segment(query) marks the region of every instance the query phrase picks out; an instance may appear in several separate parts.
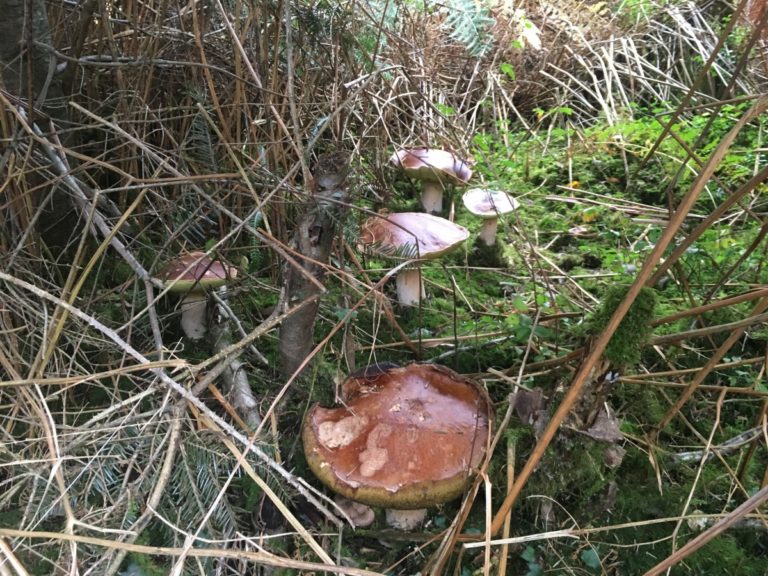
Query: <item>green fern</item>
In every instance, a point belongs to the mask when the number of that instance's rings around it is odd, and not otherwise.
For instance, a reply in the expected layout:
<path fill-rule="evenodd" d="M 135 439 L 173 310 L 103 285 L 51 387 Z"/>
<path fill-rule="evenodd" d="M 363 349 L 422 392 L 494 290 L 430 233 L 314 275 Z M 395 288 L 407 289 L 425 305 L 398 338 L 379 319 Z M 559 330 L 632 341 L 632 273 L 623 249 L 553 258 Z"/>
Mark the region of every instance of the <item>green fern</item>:
<path fill-rule="evenodd" d="M 183 151 L 187 160 L 194 163 L 201 168 L 209 172 L 214 172 L 218 170 L 214 147 L 214 138 L 209 125 L 205 117 L 202 113 L 198 112 L 193 118 L 190 124 L 182 146 Z"/>
<path fill-rule="evenodd" d="M 447 0 L 443 5 L 443 10 L 446 14 L 445 27 L 450 30 L 450 36 L 465 46 L 470 55 L 477 57 L 483 56 L 492 46 L 492 38 L 490 34 L 490 29 L 495 22 L 486 6 L 477 0 Z"/>

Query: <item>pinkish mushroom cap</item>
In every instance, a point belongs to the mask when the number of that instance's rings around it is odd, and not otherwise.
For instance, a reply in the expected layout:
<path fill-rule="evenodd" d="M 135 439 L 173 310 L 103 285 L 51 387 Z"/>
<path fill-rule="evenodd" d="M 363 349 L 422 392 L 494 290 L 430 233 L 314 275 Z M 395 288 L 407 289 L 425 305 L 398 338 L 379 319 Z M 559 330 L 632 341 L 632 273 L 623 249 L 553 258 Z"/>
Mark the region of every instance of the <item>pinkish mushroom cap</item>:
<path fill-rule="evenodd" d="M 361 244 L 373 251 L 385 256 L 396 256 L 423 259 L 435 259 L 456 249 L 468 238 L 469 233 L 467 229 L 448 220 L 425 213 L 407 212 L 373 217 L 365 221 L 361 230 Z M 400 271 L 396 279 L 399 304 L 405 306 L 415 306 L 424 298 L 424 294 L 420 271 L 418 266 Z"/>
<path fill-rule="evenodd" d="M 467 184 L 473 173 L 467 162 L 459 158 L 452 153 L 441 149 L 423 148 L 397 150 L 390 159 L 391 163 L 400 168 L 409 176 L 422 181 L 439 182 L 443 184 L 455 184 L 462 185 Z"/>
<path fill-rule="evenodd" d="M 337 494 L 334 500 L 335 504 L 346 514 L 354 527 L 359 528 L 367 527 L 374 523 L 375 519 L 375 513 L 373 509 L 367 505 L 359 502 L 356 502 Z"/>
<path fill-rule="evenodd" d="M 380 254 L 387 256 L 405 255 L 412 258 L 435 259 L 454 250 L 468 238 L 470 232 L 465 228 L 446 219 L 429 214 L 416 212 L 404 212 L 372 217 L 364 222 L 361 231 L 361 244 Z"/>
<path fill-rule="evenodd" d="M 482 242 L 487 246 L 495 245 L 499 216 L 513 211 L 519 207 L 519 202 L 505 192 L 481 188 L 473 188 L 465 192 L 462 198 L 464 204 L 468 211 L 484 220 L 479 235 Z"/>
<path fill-rule="evenodd" d="M 466 191 L 463 195 L 463 202 L 468 211 L 477 216 L 483 218 L 496 218 L 499 216 L 513 211 L 519 207 L 519 202 L 505 192 L 482 188 L 474 188 Z"/>
<path fill-rule="evenodd" d="M 352 500 L 372 505 L 400 509 L 417 509 L 452 500 L 463 493 L 476 467 L 481 463 L 489 437 L 489 428 L 493 413 L 487 394 L 480 385 L 444 367 L 434 365 L 412 364 L 405 367 L 385 369 L 378 373 L 350 376 L 342 385 L 343 407 L 328 409 L 316 405 L 307 412 L 302 429 L 305 455 L 314 474 L 332 490 Z"/>
<path fill-rule="evenodd" d="M 422 196 L 421 200 L 424 208 L 427 212 L 436 213 L 442 211 L 442 197 L 444 188 L 449 184 L 464 185 L 468 183 L 472 175 L 472 171 L 467 162 L 459 158 L 452 153 L 444 150 L 427 148 L 397 150 L 390 159 L 391 163 L 400 168 L 409 176 L 423 182 Z"/>
<path fill-rule="evenodd" d="M 182 315 L 181 320 L 182 329 L 187 337 L 193 340 L 201 339 L 207 331 L 206 322 L 206 308 L 207 304 L 206 291 L 224 286 L 229 280 L 236 278 L 237 274 L 237 268 L 220 261 L 214 261 L 203 252 L 195 251 L 182 256 L 168 264 L 156 277 L 169 292 L 184 294 L 181 306 Z"/>

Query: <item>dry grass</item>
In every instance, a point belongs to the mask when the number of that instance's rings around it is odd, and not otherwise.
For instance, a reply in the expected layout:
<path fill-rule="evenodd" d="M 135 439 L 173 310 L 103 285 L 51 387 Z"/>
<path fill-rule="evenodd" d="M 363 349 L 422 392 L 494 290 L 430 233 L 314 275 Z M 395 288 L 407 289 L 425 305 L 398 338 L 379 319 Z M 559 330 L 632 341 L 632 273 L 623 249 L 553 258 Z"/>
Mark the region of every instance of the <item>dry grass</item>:
<path fill-rule="evenodd" d="M 712 30 L 706 11 L 689 4 L 615 18 L 576 2 L 569 13 L 557 2 L 499 3 L 485 56 L 474 58 L 446 32 L 441 12 L 400 9 L 396 18 L 374 3 L 192 3 L 125 0 L 121 2 L 54 3 L 48 11 L 67 105 L 67 119 L 54 122 L 19 98 L 1 91 L 0 294 L 0 574 L 64 573 L 115 575 L 135 557 L 157 558 L 175 574 L 247 574 L 259 566 L 281 567 L 303 573 L 381 574 L 387 565 L 364 570 L 344 567 L 341 549 L 349 530 L 322 490 L 293 471 L 291 457 L 297 446 L 278 434 L 281 415 L 273 409 L 294 381 L 282 379 L 276 366 L 258 368 L 246 348 L 273 345 L 279 320 L 302 309 L 280 305 L 280 268 L 301 259 L 290 242 L 294 223 L 312 187 L 312 171 L 319 153 L 342 148 L 352 154 L 354 202 L 381 209 L 392 195 L 393 177 L 385 163 L 394 146 L 433 145 L 468 154 L 473 134 L 484 131 L 509 139 L 507 128 L 515 123 L 542 140 L 556 124 L 585 125 L 597 116 L 610 125 L 632 114 L 632 105 L 666 101 L 674 115 L 758 92 L 765 85 L 759 63 L 721 49 L 730 30 Z M 451 559 L 464 553 L 462 529 L 473 503 L 490 497 L 491 487 L 509 494 L 487 514 L 482 572 L 491 574 L 492 537 L 509 530 L 507 516 L 639 287 L 656 282 L 694 240 L 722 218 L 762 218 L 749 210 L 767 170 L 763 169 L 692 231 L 683 232 L 684 220 L 741 129 L 767 106 L 760 98 L 708 160 L 698 165 L 694 150 L 684 161 L 701 174 L 673 215 L 607 330 L 583 355 L 571 353 L 556 362 L 581 360 L 568 392 L 526 462 L 518 463 L 497 436 L 494 455 L 509 466 L 508 479 L 489 477 L 486 465 L 458 512 L 422 561 L 423 573 L 441 574 Z M 176 312 L 150 274 L 177 251 L 198 249 L 205 247 L 235 262 L 255 254 L 264 259 L 229 292 L 246 334 L 222 353 L 205 355 L 167 337 L 167 325 Z M 340 240 L 325 281 L 341 286 L 342 321 L 328 306 L 321 311 L 326 338 L 316 349 L 344 372 L 360 350 L 374 359 L 377 347 L 418 348 L 401 330 L 398 343 L 383 343 L 381 326 L 349 326 L 356 309 L 369 309 L 384 327 L 400 328 L 379 282 L 370 279 L 351 248 Z M 637 378 L 686 386 L 656 429 L 661 432 L 689 398 L 707 388 L 704 381 L 751 322 L 723 326 L 728 339 L 706 351 L 693 374 L 669 363 L 669 372 L 651 372 Z M 232 355 L 245 351 L 253 370 L 252 385 L 261 395 L 261 429 L 250 430 L 214 383 Z M 576 307 L 591 308 L 595 300 L 573 277 L 560 284 L 531 232 L 519 227 L 518 249 L 527 266 L 516 280 L 540 278 L 545 292 L 560 293 Z M 521 8 L 541 32 L 542 49 L 512 47 L 520 32 L 519 15 L 510 8 Z M 556 368 L 525 362 L 483 377 L 519 384 L 524 377 Z M 262 507 L 273 507 L 288 538 L 274 537 Z M 768 304 L 764 287 L 760 287 L 751 315 L 760 318 Z M 765 501 L 765 488 L 738 511 L 743 516 Z M 325 346 L 338 331 L 350 348 Z M 765 427 L 766 394 L 752 391 L 763 402 L 762 419 L 749 425 Z M 589 531 L 572 529 L 558 536 L 589 538 Z M 499 71 L 504 62 L 515 70 L 515 80 Z M 649 437 L 643 448 L 652 454 L 658 438 Z M 687 506 L 671 522 L 692 517 Z M 741 492 L 738 474 L 733 472 L 734 492 Z M 679 248 L 661 259 L 674 241 Z M 696 301 L 687 313 L 702 313 Z M 744 47 L 759 36 L 746 34 Z M 711 436 L 698 446 L 711 449 Z"/>

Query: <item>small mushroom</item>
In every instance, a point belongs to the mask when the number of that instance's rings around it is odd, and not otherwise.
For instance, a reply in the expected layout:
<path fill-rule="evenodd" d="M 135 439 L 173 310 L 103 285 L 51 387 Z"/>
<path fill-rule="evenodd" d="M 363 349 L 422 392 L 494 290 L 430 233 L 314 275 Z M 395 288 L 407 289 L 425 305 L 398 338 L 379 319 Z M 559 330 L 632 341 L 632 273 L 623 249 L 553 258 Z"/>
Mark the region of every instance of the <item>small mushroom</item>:
<path fill-rule="evenodd" d="M 211 259 L 208 255 L 201 251 L 195 251 L 184 255 L 172 261 L 156 275 L 156 279 L 160 281 L 168 292 L 184 295 L 181 305 L 182 316 L 181 323 L 184 334 L 192 340 L 198 340 L 206 334 L 206 315 L 207 291 L 221 287 L 237 276 L 237 268 L 221 261 Z"/>
<path fill-rule="evenodd" d="M 397 150 L 390 159 L 391 163 L 400 168 L 411 178 L 422 181 L 422 190 L 421 203 L 427 213 L 442 213 L 442 201 L 444 189 L 450 184 L 459 185 L 466 185 L 472 176 L 472 171 L 467 162 L 457 157 L 452 153 L 444 150 L 427 148 Z"/>
<path fill-rule="evenodd" d="M 504 192 L 482 188 L 473 188 L 465 192 L 462 199 L 465 206 L 470 213 L 483 219 L 483 221 L 479 235 L 480 241 L 487 246 L 495 246 L 498 224 L 498 220 L 500 216 L 513 211 L 519 207 L 519 202 Z"/>
<path fill-rule="evenodd" d="M 414 212 L 406 212 L 372 217 L 365 221 L 361 229 L 361 245 L 385 257 L 401 257 L 422 260 L 436 259 L 458 248 L 470 236 L 467 229 L 450 221 L 430 214 Z M 399 303 L 404 306 L 416 306 L 424 296 L 419 262 L 413 267 L 400 271 L 396 278 L 398 299 Z"/>
<path fill-rule="evenodd" d="M 341 385 L 343 407 L 328 409 L 315 405 L 306 414 L 302 429 L 305 456 L 313 473 L 333 491 L 353 501 L 394 510 L 413 511 L 455 499 L 463 493 L 473 473 L 484 457 L 493 412 L 486 392 L 479 384 L 438 365 L 411 364 L 404 367 L 389 367 L 376 371 L 367 371 L 348 377 Z M 389 513 L 400 527 L 411 529 L 423 520 L 423 515 Z"/>
<path fill-rule="evenodd" d="M 353 501 L 337 494 L 334 500 L 335 504 L 347 515 L 353 527 L 362 528 L 370 526 L 375 520 L 375 513 L 373 509 L 365 504 Z"/>

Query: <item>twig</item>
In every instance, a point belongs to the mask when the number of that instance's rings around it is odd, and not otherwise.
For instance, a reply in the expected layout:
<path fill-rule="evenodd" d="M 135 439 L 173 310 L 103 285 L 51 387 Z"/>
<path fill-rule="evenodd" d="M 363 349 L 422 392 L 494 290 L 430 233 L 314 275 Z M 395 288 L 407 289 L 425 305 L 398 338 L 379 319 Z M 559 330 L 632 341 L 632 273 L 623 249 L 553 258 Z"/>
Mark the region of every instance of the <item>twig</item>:
<path fill-rule="evenodd" d="M 244 365 L 240 358 L 240 354 L 230 354 L 227 359 L 222 375 L 227 391 L 230 396 L 233 407 L 244 420 L 250 430 L 257 428 L 261 422 L 258 410 L 258 402 L 252 391 Z M 230 326 L 232 317 L 225 311 L 223 299 L 214 291 L 211 295 L 215 303 L 210 308 L 207 321 L 215 353 L 232 347 Z M 255 349 L 254 345 L 248 344 L 249 349 Z M 243 332 L 244 338 L 248 336 Z"/>
<path fill-rule="evenodd" d="M 734 453 L 744 445 L 749 443 L 759 437 L 762 432 L 762 426 L 756 426 L 733 437 L 716 446 L 709 446 L 706 450 L 701 450 L 677 453 L 671 456 L 670 463 L 677 464 L 700 460 L 707 461 L 713 459 L 716 451 L 723 456 Z M 721 393 L 726 392 L 725 388 Z"/>
<path fill-rule="evenodd" d="M 159 368 L 148 369 L 154 374 L 167 386 L 173 390 L 213 421 L 225 432 L 242 444 L 245 448 L 297 490 L 332 521 L 338 524 L 338 520 L 314 494 L 321 495 L 315 489 L 309 486 L 299 478 L 288 472 L 268 455 L 254 444 L 255 438 L 250 439 L 246 437 L 215 413 L 198 398 Z M 65 309 L 72 315 L 80 319 L 107 337 L 142 365 L 151 365 L 150 361 L 123 339 L 113 330 L 103 324 L 95 318 L 45 291 L 29 283 L 4 272 L 0 271 L 0 279 L 30 292 L 39 297 L 54 303 Z M 303 308 L 304 302 L 289 310 L 286 314 L 296 313 Z"/>
<path fill-rule="evenodd" d="M 681 561 L 729 528 L 736 524 L 743 517 L 760 506 L 768 500 L 768 484 L 741 505 L 703 533 L 687 543 L 677 551 L 645 573 L 644 576 L 658 576 Z"/>
<path fill-rule="evenodd" d="M 382 573 L 357 568 L 308 562 L 281 557 L 265 552 L 257 552 L 235 548 L 227 549 L 220 546 L 206 547 L 201 546 L 186 550 L 188 556 L 198 558 L 245 560 L 255 564 L 279 567 L 297 570 L 305 573 L 314 572 L 330 572 L 350 576 L 383 576 Z M 50 540 L 80 544 L 111 549 L 120 549 L 130 552 L 151 556 L 158 556 L 177 557 L 186 552 L 184 548 L 162 547 L 122 543 L 107 539 L 45 531 L 32 531 L 0 528 L 0 537 L 37 540 Z"/>
<path fill-rule="evenodd" d="M 212 291 L 210 296 L 216 304 L 226 316 L 229 322 L 233 324 L 242 338 L 247 338 L 247 333 L 239 319 L 226 302 L 216 291 Z M 269 366 L 269 361 L 251 342 L 247 346 L 250 353 L 254 355 L 257 360 L 265 366 Z"/>
<path fill-rule="evenodd" d="M 691 210 L 709 178 L 713 174 L 738 134 L 746 123 L 768 107 L 768 98 L 763 97 L 741 117 L 734 127 L 723 139 L 712 155 L 670 219 L 670 224 L 663 232 L 651 253 L 647 258 L 621 304 L 617 308 L 602 332 L 596 339 L 572 381 L 568 391 L 550 420 L 512 488 L 497 512 L 493 524 L 493 534 L 498 533 L 504 522 L 505 517 L 514 504 L 523 487 L 538 464 L 563 421 L 578 398 L 583 387 L 619 325 L 644 285 L 651 277 L 655 267 L 672 241 Z M 701 381 L 698 376 L 660 423 L 659 428 L 663 428 L 690 396 Z M 722 350 L 722 354 L 708 363 L 710 370 L 730 347 L 735 339 L 729 338 L 728 346 Z M 763 309 L 756 309 L 752 314 L 759 314 Z M 709 372 L 703 369 L 701 379 Z"/>
<path fill-rule="evenodd" d="M 167 487 L 175 461 L 181 435 L 181 429 L 184 422 L 182 405 L 177 404 L 173 409 L 170 421 L 170 429 L 168 434 L 167 447 L 162 466 L 155 480 L 153 488 L 147 500 L 146 507 L 142 513 L 130 527 L 131 533 L 124 538 L 123 542 L 133 544 L 140 536 L 154 516 L 154 509 L 158 507 Z M 104 576 L 111 576 L 117 573 L 128 552 L 126 549 L 118 549 L 104 573 Z"/>

